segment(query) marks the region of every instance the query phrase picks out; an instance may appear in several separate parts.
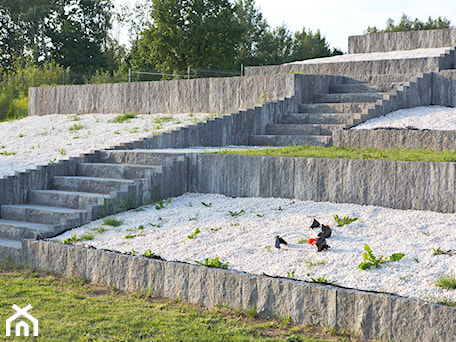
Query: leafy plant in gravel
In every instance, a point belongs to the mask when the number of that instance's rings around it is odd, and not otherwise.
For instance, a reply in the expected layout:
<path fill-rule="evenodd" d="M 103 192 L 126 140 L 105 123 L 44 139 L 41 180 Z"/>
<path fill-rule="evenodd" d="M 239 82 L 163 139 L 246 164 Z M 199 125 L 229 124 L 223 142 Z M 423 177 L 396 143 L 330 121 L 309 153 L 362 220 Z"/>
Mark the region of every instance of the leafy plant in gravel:
<path fill-rule="evenodd" d="M 326 277 L 326 274 L 317 278 L 310 278 L 311 280 L 311 282 L 317 283 L 321 283 L 330 284 L 335 283 L 338 281 L 336 280 L 332 281 L 328 281 Z"/>
<path fill-rule="evenodd" d="M 347 224 L 349 224 L 353 222 L 358 220 L 358 218 L 351 218 L 348 216 L 344 216 L 346 217 L 341 218 L 337 215 L 332 216 L 337 223 L 339 227 L 341 227 Z"/>
<path fill-rule="evenodd" d="M 157 210 L 165 209 L 170 203 L 172 199 L 173 198 L 169 198 L 165 204 L 162 200 L 158 200 L 156 205 L 155 208 Z"/>
<path fill-rule="evenodd" d="M 135 255 L 138 253 L 133 249 L 130 251 L 128 251 L 123 254 L 130 255 Z"/>
<path fill-rule="evenodd" d="M 125 231 L 134 232 L 139 232 L 136 234 L 129 234 L 125 236 L 125 238 L 130 239 L 130 238 L 134 238 L 138 236 L 144 236 L 144 226 L 142 225 L 137 226 L 139 227 L 134 228 L 130 228 Z"/>
<path fill-rule="evenodd" d="M 294 270 L 290 272 L 287 272 L 287 277 L 289 278 L 293 278 L 295 275 L 295 270 Z"/>
<path fill-rule="evenodd" d="M 186 237 L 188 237 L 188 239 L 192 239 L 196 237 L 196 235 L 197 235 L 201 232 L 199 228 L 196 228 L 194 232 Z"/>
<path fill-rule="evenodd" d="M 358 266 L 362 270 L 367 270 L 373 267 L 378 268 L 379 268 L 381 264 L 391 261 L 396 261 L 401 260 L 404 256 L 404 254 L 400 253 L 395 253 L 393 254 L 388 258 L 381 256 L 377 258 L 372 252 L 371 248 L 366 244 L 365 245 L 365 253 L 363 253 L 363 257 L 364 261 Z"/>
<path fill-rule="evenodd" d="M 117 227 L 123 224 L 124 221 L 123 220 L 119 220 L 113 217 L 107 217 L 103 219 L 103 224 L 105 225 L 109 225 L 115 227 Z"/>
<path fill-rule="evenodd" d="M 227 269 L 228 267 L 229 262 L 224 263 L 219 260 L 219 257 L 212 258 L 214 259 L 205 258 L 204 262 L 196 261 L 195 261 L 197 264 L 209 267 L 213 267 L 218 268 Z"/>
<path fill-rule="evenodd" d="M 77 131 L 84 128 L 84 126 L 79 124 L 74 123 L 69 129 L 70 133 L 71 132 Z"/>
<path fill-rule="evenodd" d="M 229 212 L 230 216 L 235 217 L 240 215 L 245 212 L 243 208 L 242 210 L 238 211 L 230 211 L 229 209 Z"/>
<path fill-rule="evenodd" d="M 209 203 L 201 202 L 202 205 L 206 207 L 212 207 L 212 203 Z"/>
<path fill-rule="evenodd" d="M 453 290 L 456 289 L 456 278 L 454 274 L 447 276 L 443 276 L 436 281 L 435 285 L 449 290 Z"/>
<path fill-rule="evenodd" d="M 449 250 L 442 250 L 440 246 L 436 249 L 433 249 L 433 255 L 450 255 L 452 254 L 452 250 L 451 249 Z"/>
<path fill-rule="evenodd" d="M 65 239 L 62 241 L 62 244 L 70 244 L 80 241 L 80 239 L 76 237 L 76 233 L 74 233 L 72 237 Z"/>
<path fill-rule="evenodd" d="M 156 254 L 150 250 L 148 250 L 144 253 L 144 257 L 149 258 L 153 258 Z"/>
<path fill-rule="evenodd" d="M 113 120 L 114 123 L 122 123 L 131 119 L 136 118 L 136 113 L 130 112 L 132 113 L 128 113 L 116 116 Z"/>

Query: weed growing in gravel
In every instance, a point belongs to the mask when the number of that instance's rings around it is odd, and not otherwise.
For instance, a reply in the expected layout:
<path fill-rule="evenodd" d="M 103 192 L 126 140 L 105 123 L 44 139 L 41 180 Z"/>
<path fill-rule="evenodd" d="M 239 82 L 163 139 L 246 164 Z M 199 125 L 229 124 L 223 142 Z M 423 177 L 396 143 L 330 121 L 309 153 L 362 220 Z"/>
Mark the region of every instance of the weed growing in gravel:
<path fill-rule="evenodd" d="M 115 227 L 117 227 L 123 224 L 124 222 L 123 220 L 119 220 L 113 217 L 107 217 L 103 219 L 103 224 L 105 225 L 109 225 Z"/>
<path fill-rule="evenodd" d="M 79 238 L 80 241 L 86 241 L 93 240 L 95 238 L 95 234 L 90 232 L 86 232 L 86 233 L 81 234 Z"/>
<path fill-rule="evenodd" d="M 326 274 L 317 278 L 310 278 L 311 280 L 311 282 L 317 283 L 321 283 L 330 284 L 338 282 L 336 281 L 338 280 L 331 281 L 327 280 L 326 276 L 327 276 Z"/>
<path fill-rule="evenodd" d="M 303 261 L 305 265 L 306 265 L 308 269 L 312 270 L 314 267 L 323 265 L 325 264 L 325 260 L 315 261 L 311 259 L 304 259 Z"/>
<path fill-rule="evenodd" d="M 453 290 L 456 289 L 456 278 L 454 274 L 447 276 L 443 276 L 436 281 L 435 285 L 449 290 Z"/>
<path fill-rule="evenodd" d="M 294 270 L 290 272 L 287 272 L 287 277 L 290 278 L 294 278 L 295 274 L 295 270 Z"/>
<path fill-rule="evenodd" d="M 156 254 L 150 250 L 148 250 L 144 253 L 144 257 L 149 258 L 153 258 Z"/>
<path fill-rule="evenodd" d="M 353 222 L 358 220 L 358 218 L 351 218 L 348 216 L 344 216 L 346 217 L 341 218 L 337 215 L 332 216 L 337 223 L 339 227 L 341 227 L 347 224 L 349 224 Z"/>
<path fill-rule="evenodd" d="M 404 256 L 405 255 L 401 253 L 397 253 L 393 254 L 388 258 L 381 256 L 377 258 L 372 252 L 371 248 L 366 244 L 365 245 L 365 253 L 363 253 L 363 257 L 364 261 L 358 266 L 362 270 L 367 270 L 373 267 L 378 268 L 379 268 L 382 263 L 385 263 L 389 261 L 396 261 L 401 260 Z"/>
<path fill-rule="evenodd" d="M 162 117 L 158 117 L 154 119 L 154 122 L 157 124 L 161 124 L 166 122 L 170 122 L 173 121 L 173 117 L 171 116 L 160 116 Z"/>
<path fill-rule="evenodd" d="M 63 148 L 57 151 L 63 156 L 67 155 L 66 154 L 65 150 Z"/>
<path fill-rule="evenodd" d="M 242 210 L 235 212 L 237 211 L 229 211 L 230 216 L 234 217 L 237 216 L 238 216 L 245 212 L 243 208 Z"/>
<path fill-rule="evenodd" d="M 162 200 L 158 200 L 156 205 L 155 208 L 156 210 L 165 209 L 170 203 L 172 199 L 173 198 L 169 198 L 167 202 L 164 204 Z"/>
<path fill-rule="evenodd" d="M 70 132 L 74 132 L 80 130 L 84 128 L 84 126 L 79 124 L 74 123 L 69 129 Z"/>
<path fill-rule="evenodd" d="M 129 234 L 125 236 L 125 238 L 130 239 L 130 238 L 134 238 L 140 236 L 144 236 L 144 226 L 142 225 L 137 226 L 139 227 L 126 229 L 126 231 L 133 232 L 138 232 L 135 234 Z"/>
<path fill-rule="evenodd" d="M 80 239 L 76 237 L 76 233 L 74 233 L 72 237 L 65 239 L 60 243 L 65 244 L 69 244 L 74 243 L 80 241 Z"/>
<path fill-rule="evenodd" d="M 212 203 L 209 203 L 201 202 L 202 205 L 206 207 L 212 207 Z"/>
<path fill-rule="evenodd" d="M 433 255 L 450 255 L 452 254 L 452 250 L 451 249 L 449 250 L 442 250 L 440 246 L 436 249 L 433 249 Z"/>
<path fill-rule="evenodd" d="M 78 115 L 74 115 L 70 117 L 70 120 L 73 121 L 80 121 L 80 117 Z"/>
<path fill-rule="evenodd" d="M 219 228 L 211 228 L 210 230 L 214 232 L 218 231 L 222 229 L 222 227 L 217 227 Z"/>
<path fill-rule="evenodd" d="M 212 258 L 214 259 L 205 258 L 204 262 L 196 261 L 195 261 L 197 264 L 209 267 L 213 267 L 218 268 L 227 269 L 228 267 L 229 262 L 224 263 L 219 260 L 219 257 Z"/>
<path fill-rule="evenodd" d="M 201 233 L 200 229 L 198 228 L 196 228 L 194 232 L 186 237 L 188 237 L 188 239 L 192 239 L 196 237 L 199 233 Z"/>
<path fill-rule="evenodd" d="M 162 225 L 151 223 L 148 224 L 153 227 L 160 228 L 161 226 Z"/>
<path fill-rule="evenodd" d="M 130 112 L 132 113 L 128 113 L 116 116 L 113 120 L 114 123 L 122 123 L 131 119 L 136 118 L 136 113 Z"/>
<path fill-rule="evenodd" d="M 16 152 L 8 152 L 5 150 L 4 152 L 0 152 L 0 155 L 8 156 L 9 155 L 16 155 Z"/>
<path fill-rule="evenodd" d="M 128 251 L 123 254 L 130 255 L 135 255 L 138 253 L 133 249 L 130 251 Z"/>

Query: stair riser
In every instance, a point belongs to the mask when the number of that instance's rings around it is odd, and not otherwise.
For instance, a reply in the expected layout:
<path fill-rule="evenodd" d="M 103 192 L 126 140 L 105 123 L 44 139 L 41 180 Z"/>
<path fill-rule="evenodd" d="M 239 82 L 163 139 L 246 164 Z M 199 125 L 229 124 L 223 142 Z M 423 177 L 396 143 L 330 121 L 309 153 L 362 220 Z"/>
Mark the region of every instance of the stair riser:
<path fill-rule="evenodd" d="M 279 124 L 275 125 L 269 125 L 266 130 L 268 135 L 331 135 L 331 129 L 327 128 L 323 126 L 313 125 L 292 125 Z"/>
<path fill-rule="evenodd" d="M 332 141 L 331 137 L 327 136 L 264 136 L 266 135 L 260 136 L 249 136 L 249 145 L 260 146 L 279 146 L 300 145 L 304 145 L 309 144 L 319 146 L 330 146 Z"/>
<path fill-rule="evenodd" d="M 125 185 L 133 184 L 130 182 L 122 182 L 110 180 L 97 179 L 88 179 L 69 177 L 59 176 L 53 178 L 53 188 L 57 190 L 72 191 L 88 192 L 102 194 L 108 194 L 112 191 L 121 191 Z"/>
<path fill-rule="evenodd" d="M 58 207 L 62 207 L 76 209 L 84 209 L 90 205 L 103 205 L 105 199 L 98 196 L 91 196 L 88 194 L 81 195 L 75 194 L 58 194 L 50 192 L 42 191 L 30 191 L 29 194 L 29 203 L 32 204 L 53 206 Z"/>
<path fill-rule="evenodd" d="M 101 157 L 103 163 L 117 164 L 143 165 L 152 166 L 158 166 L 166 164 L 170 160 L 174 159 L 174 156 L 168 156 L 162 153 L 156 153 L 136 151 L 105 151 Z"/>
<path fill-rule="evenodd" d="M 78 225 L 88 222 L 88 213 L 82 213 L 78 214 L 70 213 L 55 212 L 44 210 L 25 208 L 14 206 L 1 206 L 1 215 L 2 219 L 10 220 L 15 221 L 23 221 L 39 223 L 51 225 L 61 224 L 63 220 L 74 217 L 77 221 Z"/>
<path fill-rule="evenodd" d="M 10 247 L 0 246 L 0 261 L 7 261 L 12 262 L 16 264 L 22 264 L 22 249 L 20 248 L 16 248 Z"/>
<path fill-rule="evenodd" d="M 328 103 L 324 104 L 299 104 L 299 113 L 311 113 L 315 114 L 328 113 L 360 113 L 366 110 L 375 104 L 369 103 Z"/>
<path fill-rule="evenodd" d="M 128 165 L 102 164 L 80 164 L 78 171 L 78 175 L 82 176 L 91 177 L 109 178 L 116 179 L 129 179 L 146 178 L 154 174 L 159 174 L 161 171 L 161 167 L 158 166 L 154 167 L 147 167 L 139 166 L 137 167 Z"/>
<path fill-rule="evenodd" d="M 0 238 L 4 238 L 16 240 L 25 239 L 33 239 L 46 233 L 46 231 L 36 230 L 25 227 L 20 227 L 1 224 L 0 225 Z"/>
<path fill-rule="evenodd" d="M 388 84 L 406 82 L 411 80 L 412 78 L 418 76 L 414 74 L 379 74 L 375 75 L 355 75 L 344 77 L 339 77 L 333 84 L 358 84 L 362 83 L 373 84 Z"/>
<path fill-rule="evenodd" d="M 360 118 L 360 114 L 346 113 L 348 114 L 340 114 L 334 113 L 332 114 L 300 114 L 284 115 L 282 119 L 282 124 L 343 124 L 347 124 L 351 120 Z"/>
<path fill-rule="evenodd" d="M 354 93 L 346 94 L 341 93 L 339 94 L 323 94 L 314 96 L 314 103 L 350 103 L 371 102 L 375 102 L 378 100 L 383 98 L 383 94 L 379 93 L 358 93 L 352 94 Z"/>
<path fill-rule="evenodd" d="M 330 93 L 363 93 L 388 92 L 394 89 L 399 83 L 377 84 L 365 84 L 359 83 L 361 84 L 336 84 L 330 86 Z"/>

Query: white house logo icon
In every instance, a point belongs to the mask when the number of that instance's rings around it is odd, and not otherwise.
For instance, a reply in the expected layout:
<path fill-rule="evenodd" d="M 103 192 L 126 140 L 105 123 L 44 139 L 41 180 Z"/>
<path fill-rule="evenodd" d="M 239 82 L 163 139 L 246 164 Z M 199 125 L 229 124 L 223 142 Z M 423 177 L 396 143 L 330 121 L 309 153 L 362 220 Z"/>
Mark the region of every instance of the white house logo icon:
<path fill-rule="evenodd" d="M 15 314 L 6 320 L 6 336 L 11 336 L 11 323 L 17 319 L 22 316 L 26 318 L 33 323 L 33 336 L 38 336 L 38 320 L 28 313 L 27 311 L 31 309 L 32 307 L 29 303 L 26 307 L 22 309 L 15 304 L 11 307 L 17 312 Z M 23 328 L 24 332 L 24 336 L 29 336 L 29 324 L 28 324 L 22 320 L 16 324 L 15 335 L 17 336 L 21 336 L 21 329 Z"/>

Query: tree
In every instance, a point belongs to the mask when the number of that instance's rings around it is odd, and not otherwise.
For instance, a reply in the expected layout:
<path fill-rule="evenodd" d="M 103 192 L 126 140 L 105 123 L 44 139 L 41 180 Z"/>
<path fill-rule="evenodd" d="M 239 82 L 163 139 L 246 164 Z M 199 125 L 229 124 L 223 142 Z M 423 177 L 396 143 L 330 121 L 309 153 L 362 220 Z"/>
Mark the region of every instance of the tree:
<path fill-rule="evenodd" d="M 438 29 L 443 29 L 450 28 L 451 21 L 447 19 L 439 17 L 436 19 L 428 18 L 427 22 L 423 22 L 418 19 L 412 20 L 407 15 L 403 14 L 400 19 L 397 25 L 392 18 L 388 18 L 386 24 L 386 29 L 381 30 L 374 26 L 366 28 L 365 34 L 385 33 L 390 32 L 413 31 L 423 30 Z"/>
<path fill-rule="evenodd" d="M 331 52 L 325 38 L 321 34 L 319 30 L 314 34 L 311 30 L 307 31 L 303 28 L 301 32 L 295 32 L 294 37 L 293 51 L 291 57 L 292 61 L 298 61 L 315 58 L 323 57 L 327 57 L 331 55 Z"/>
<path fill-rule="evenodd" d="M 268 30 L 262 39 L 258 43 L 257 50 L 258 57 L 260 64 L 265 65 L 273 65 L 285 63 L 291 61 L 291 57 L 293 50 L 293 36 L 292 34 L 285 25 L 283 25 L 271 30 L 273 31 Z"/>
<path fill-rule="evenodd" d="M 187 67 L 217 69 L 232 69 L 235 63 L 237 52 L 242 36 L 242 29 L 238 24 L 234 15 L 234 6 L 227 0 L 152 0 L 151 23 L 148 29 L 143 32 L 138 44 L 140 55 L 149 65 L 155 65 L 160 72 L 165 73 L 183 74 L 187 72 Z"/>

